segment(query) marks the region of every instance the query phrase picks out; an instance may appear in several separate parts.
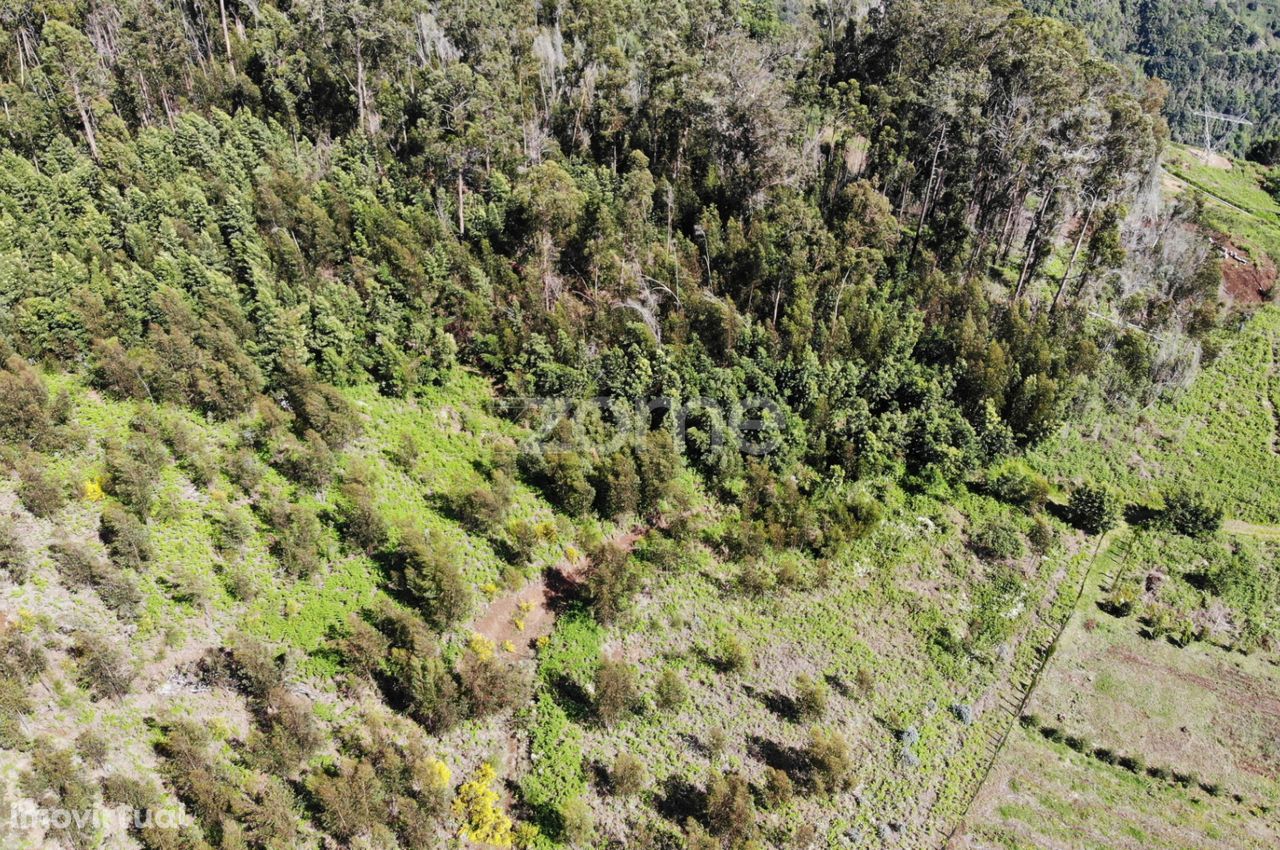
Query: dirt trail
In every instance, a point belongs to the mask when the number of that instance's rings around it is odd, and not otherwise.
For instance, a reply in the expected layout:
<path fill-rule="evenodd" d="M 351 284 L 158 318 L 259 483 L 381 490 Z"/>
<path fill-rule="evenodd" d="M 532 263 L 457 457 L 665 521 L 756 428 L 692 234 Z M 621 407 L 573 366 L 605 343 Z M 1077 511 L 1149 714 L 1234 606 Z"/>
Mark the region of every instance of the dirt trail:
<path fill-rule="evenodd" d="M 500 646 L 509 641 L 513 645 L 515 659 L 532 659 L 539 638 L 549 635 L 554 625 L 556 607 L 559 601 L 572 594 L 583 578 L 588 561 L 584 556 L 572 561 L 567 558 L 548 568 L 537 578 L 521 588 L 501 595 L 490 604 L 472 626 L 472 631 Z M 606 541 L 630 553 L 646 530 L 636 526 L 616 533 Z"/>

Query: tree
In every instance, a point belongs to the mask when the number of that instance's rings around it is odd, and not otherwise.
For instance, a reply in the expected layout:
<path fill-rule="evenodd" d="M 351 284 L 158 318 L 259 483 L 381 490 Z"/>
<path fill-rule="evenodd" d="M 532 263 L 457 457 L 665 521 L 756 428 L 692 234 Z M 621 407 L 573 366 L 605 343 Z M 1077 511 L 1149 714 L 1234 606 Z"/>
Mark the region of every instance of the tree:
<path fill-rule="evenodd" d="M 1119 506 L 1115 495 L 1105 487 L 1089 484 L 1082 484 L 1072 491 L 1066 512 L 1075 526 L 1090 534 L 1102 534 L 1114 528 L 1119 518 Z"/>

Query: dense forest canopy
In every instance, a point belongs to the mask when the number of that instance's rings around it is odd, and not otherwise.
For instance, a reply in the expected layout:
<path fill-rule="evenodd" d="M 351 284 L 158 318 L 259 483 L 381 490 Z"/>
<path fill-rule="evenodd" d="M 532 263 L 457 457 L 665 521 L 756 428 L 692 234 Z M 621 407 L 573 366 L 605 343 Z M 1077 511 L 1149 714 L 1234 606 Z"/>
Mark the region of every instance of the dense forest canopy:
<path fill-rule="evenodd" d="M 348 3 L 20 3 L 6 6 L 3 34 L 4 336 L 26 358 L 89 367 L 101 387 L 125 396 L 183 401 L 220 417 L 243 412 L 264 388 L 280 397 L 309 382 L 376 381 L 385 393 L 407 394 L 458 359 L 489 370 L 516 393 L 714 399 L 731 412 L 749 395 L 781 400 L 779 469 L 797 460 L 858 475 L 906 466 L 956 476 L 1004 447 L 1044 435 L 1111 343 L 1086 326 L 1080 297 L 1089 278 L 1116 264 L 1115 231 L 1126 201 L 1147 173 L 1163 136 L 1159 96 L 1093 56 L 1079 32 L 1005 3 L 901 0 L 858 16 L 856 4 L 822 3 L 802 9 L 765 3 Z M 1068 224 L 1080 237 L 1059 286 L 1039 274 Z M 721 484 L 740 475 L 732 452 L 690 458 Z M 1009 270 L 993 289 L 991 270 Z"/>

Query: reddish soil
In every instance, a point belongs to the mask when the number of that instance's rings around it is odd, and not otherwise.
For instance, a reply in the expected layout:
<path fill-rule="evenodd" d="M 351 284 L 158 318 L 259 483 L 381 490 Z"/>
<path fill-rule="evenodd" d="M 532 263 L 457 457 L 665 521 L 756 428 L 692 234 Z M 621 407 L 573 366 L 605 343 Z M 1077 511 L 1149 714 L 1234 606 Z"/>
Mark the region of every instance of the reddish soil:
<path fill-rule="evenodd" d="M 473 625 L 472 630 L 500 646 L 509 640 L 515 648 L 515 659 L 527 659 L 533 656 L 538 639 L 550 634 L 554 624 L 555 612 L 565 600 L 574 596 L 580 585 L 587 562 L 584 557 L 574 562 L 565 559 L 519 590 L 507 593 L 495 599 Z M 616 535 L 609 541 L 630 552 L 645 532 L 637 527 Z M 517 627 L 516 620 L 522 621 L 523 629 Z"/>
<path fill-rule="evenodd" d="M 1221 255 L 1221 268 L 1223 279 L 1223 292 L 1233 302 L 1239 304 L 1259 304 L 1268 298 L 1277 278 L 1277 270 L 1275 264 L 1268 258 L 1264 257 L 1259 265 L 1254 263 L 1248 258 L 1247 253 L 1230 241 L 1218 238 L 1213 240 Z"/>

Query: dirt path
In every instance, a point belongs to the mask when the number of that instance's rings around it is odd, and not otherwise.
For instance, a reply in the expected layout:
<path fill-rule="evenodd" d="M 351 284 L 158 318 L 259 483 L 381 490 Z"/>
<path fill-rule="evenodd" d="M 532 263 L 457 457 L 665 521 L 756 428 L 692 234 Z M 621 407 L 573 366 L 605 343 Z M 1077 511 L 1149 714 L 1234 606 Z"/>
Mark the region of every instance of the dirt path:
<path fill-rule="evenodd" d="M 506 593 L 496 598 L 473 624 L 472 631 L 488 639 L 500 647 L 510 641 L 516 659 L 529 659 L 533 657 L 538 639 L 551 634 L 555 618 L 554 611 L 557 603 L 577 587 L 584 577 L 588 561 L 584 555 L 575 560 L 563 559 L 555 565 L 547 568 L 539 577 L 517 590 Z M 639 525 L 617 532 L 606 541 L 630 553 L 645 532 Z"/>

